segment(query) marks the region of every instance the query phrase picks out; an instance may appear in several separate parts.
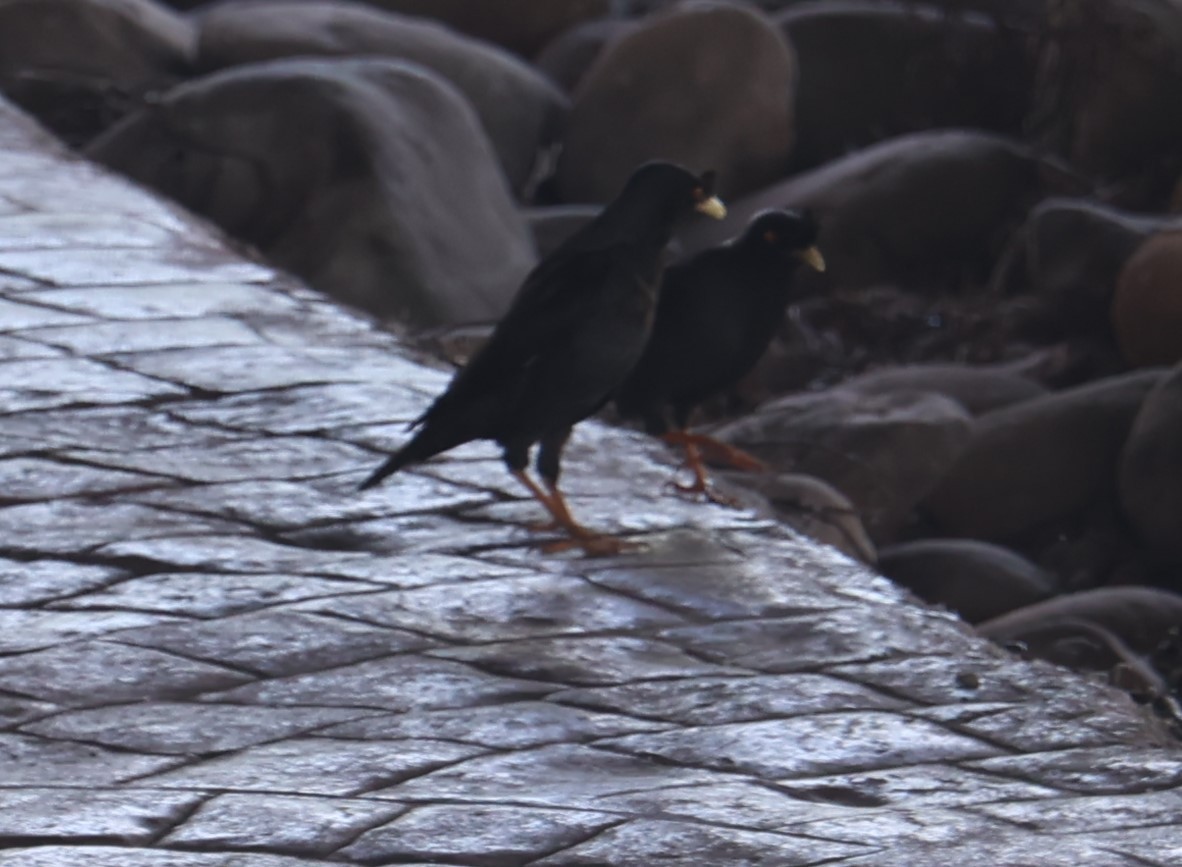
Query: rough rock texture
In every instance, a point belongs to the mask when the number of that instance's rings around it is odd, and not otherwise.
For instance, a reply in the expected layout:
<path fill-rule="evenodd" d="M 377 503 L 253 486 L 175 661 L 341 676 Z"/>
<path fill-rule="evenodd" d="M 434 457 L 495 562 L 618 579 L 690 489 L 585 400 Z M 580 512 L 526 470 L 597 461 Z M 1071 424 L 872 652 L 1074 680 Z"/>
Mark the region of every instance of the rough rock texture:
<path fill-rule="evenodd" d="M 871 394 L 905 391 L 930 392 L 943 395 L 957 402 L 973 415 L 979 415 L 1044 395 L 1048 389 L 1031 379 L 1021 375 L 1008 365 L 917 364 L 897 367 L 880 368 L 842 382 L 841 388 Z"/>
<path fill-rule="evenodd" d="M 1182 561 L 1182 364 L 1173 370 L 1146 398 L 1137 415 L 1121 456 L 1119 472 L 1119 491 L 1122 508 L 1138 534 L 1156 551 L 1176 561 Z"/>
<path fill-rule="evenodd" d="M 1014 237 L 994 272 L 991 282 L 995 290 L 1008 293 L 1031 292 L 1046 304 L 1061 327 L 1092 327 L 1107 325 L 1118 276 L 1129 258 L 1143 241 L 1172 222 L 1169 218 L 1128 213 L 1084 199 L 1050 198 L 1033 207 L 1024 226 Z"/>
<path fill-rule="evenodd" d="M 373 55 L 408 61 L 427 67 L 452 83 L 475 109 L 513 188 L 520 189 L 529 177 L 539 149 L 557 138 L 568 103 L 564 96 L 538 72 L 511 54 L 428 21 L 385 13 L 362 4 L 332 0 L 297 2 L 290 0 L 253 0 L 217 6 L 200 18 L 197 66 L 207 71 L 254 62 L 294 56 L 332 56 Z"/>
<path fill-rule="evenodd" d="M 172 197 L 258 247 L 275 260 L 340 299 L 382 316 L 420 324 L 487 319 L 499 316 L 534 260 L 532 243 L 473 111 L 448 83 L 422 68 L 387 60 L 306 60 L 256 64 L 209 76 L 169 92 L 159 107 L 133 116 L 89 148 L 91 156 Z"/>
<path fill-rule="evenodd" d="M 938 131 L 899 136 L 729 203 L 729 217 L 719 225 L 698 224 L 682 234 L 688 248 L 695 250 L 718 243 L 739 232 L 755 212 L 770 207 L 809 208 L 822 225 L 819 241 L 828 265 L 827 273 L 801 282 L 852 289 L 892 281 L 917 289 L 933 285 L 956 289 L 966 277 L 984 278 L 1008 231 L 1021 222 L 1032 203 L 1058 185 L 1072 182 L 1060 171 L 1041 162 L 1026 148 L 998 136 L 966 131 Z"/>
<path fill-rule="evenodd" d="M 1055 582 L 1053 576 L 1016 553 L 1000 546 L 974 540 L 956 539 L 928 539 L 889 546 L 879 551 L 878 570 L 928 602 L 944 605 L 972 623 L 978 623 L 1045 599 L 1054 592 Z"/>
<path fill-rule="evenodd" d="M 1077 513 L 1102 496 L 1115 493 L 1117 460 L 1142 401 L 1161 378 L 1161 371 L 1145 371 L 1101 380 L 987 414 L 975 420 L 970 440 L 937 489 L 925 500 L 924 509 L 949 533 L 983 539 L 1005 539 L 1049 520 Z"/>
<path fill-rule="evenodd" d="M 1171 365 L 1182 360 L 1182 293 L 1178 288 L 1182 279 L 1182 231 L 1173 230 L 1164 232 L 1145 241 L 1128 260 L 1119 274 L 1111 309 L 1112 325 L 1123 356 L 1133 366 Z"/>
<path fill-rule="evenodd" d="M 828 0 L 794 4 L 775 18 L 799 56 L 800 75 L 796 102 L 796 139 L 791 160 L 795 170 L 810 168 L 891 136 L 925 129 L 967 127 L 1017 135 L 1027 111 L 1033 80 L 1033 65 L 1022 30 L 1005 28 L 983 15 L 949 15 L 947 10 L 919 3 L 896 4 L 879 0 Z"/>
<path fill-rule="evenodd" d="M 189 70 L 195 50 L 195 30 L 187 20 L 150 0 L 0 0 L 0 90 L 73 143 L 82 143 L 140 103 L 146 92 L 168 84 Z"/>
<path fill-rule="evenodd" d="M 535 59 L 536 66 L 566 91 L 572 93 L 576 91 L 585 74 L 608 44 L 633 28 L 636 22 L 615 17 L 584 22 L 567 30 L 548 43 Z"/>
<path fill-rule="evenodd" d="M 576 94 L 555 176 L 561 197 L 566 202 L 602 202 L 613 196 L 636 165 L 653 157 L 677 161 L 696 171 L 712 169 L 718 172 L 717 191 L 725 197 L 741 194 L 773 181 L 786 171 L 792 136 L 792 104 L 796 70 L 791 50 L 777 29 L 757 11 L 739 6 L 693 4 L 652 18 L 614 40 L 586 74 Z"/>
<path fill-rule="evenodd" d="M 838 388 L 822 393 L 790 396 L 765 404 L 753 414 L 723 426 L 714 433 L 779 469 L 815 476 L 833 485 L 855 504 L 871 537 L 879 542 L 891 539 L 915 506 L 942 479 L 968 441 L 972 419 L 960 405 L 938 394 L 902 392 L 871 395 Z"/>

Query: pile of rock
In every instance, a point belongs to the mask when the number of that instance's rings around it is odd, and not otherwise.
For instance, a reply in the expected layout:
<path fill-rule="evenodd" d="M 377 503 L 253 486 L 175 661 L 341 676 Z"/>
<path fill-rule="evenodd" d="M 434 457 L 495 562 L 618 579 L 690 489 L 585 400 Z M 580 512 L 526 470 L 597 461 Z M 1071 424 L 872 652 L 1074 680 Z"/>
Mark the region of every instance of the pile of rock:
<path fill-rule="evenodd" d="M 717 433 L 763 458 L 775 472 L 747 479 L 785 518 L 872 563 L 925 598 L 951 606 L 1001 639 L 1028 638 L 1050 656 L 1082 640 L 1127 663 L 1174 641 L 1167 627 L 1142 641 L 1125 626 L 1177 608 L 1128 585 L 1182 590 L 1182 223 L 1182 117 L 1172 107 L 1182 81 L 1182 7 L 1174 0 L 714 0 L 496 0 L 254 0 L 163 5 L 152 0 L 0 0 L 0 89 L 89 155 L 173 197 L 329 293 L 401 327 L 437 328 L 497 319 L 531 265 L 610 198 L 636 163 L 656 156 L 715 171 L 733 214 L 727 223 L 689 226 L 678 245 L 687 254 L 734 236 L 753 213 L 768 206 L 808 208 L 819 220 L 828 273 L 801 277 L 800 296 L 759 368 L 712 412 Z M 1067 593 L 1105 591 L 1091 608 Z M 1104 608 L 1127 604 L 1128 618 L 1104 619 Z M 457 339 L 470 352 L 474 330 L 462 328 Z"/>

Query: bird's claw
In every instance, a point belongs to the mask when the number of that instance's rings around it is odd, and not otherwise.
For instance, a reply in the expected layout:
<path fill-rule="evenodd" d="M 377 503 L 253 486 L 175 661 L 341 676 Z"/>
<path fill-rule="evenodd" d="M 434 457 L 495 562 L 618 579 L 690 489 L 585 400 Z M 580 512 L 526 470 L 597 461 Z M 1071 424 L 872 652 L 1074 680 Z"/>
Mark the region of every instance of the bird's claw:
<path fill-rule="evenodd" d="M 672 481 L 667 484 L 674 491 L 683 496 L 692 497 L 702 496 L 707 500 L 719 505 L 731 508 L 741 508 L 741 503 L 736 499 L 721 493 L 703 480 L 696 480 L 688 485 Z"/>
<path fill-rule="evenodd" d="M 627 541 L 607 535 L 592 534 L 585 537 L 576 537 L 548 542 L 539 542 L 535 547 L 545 554 L 563 553 L 578 548 L 588 557 L 606 557 L 637 550 L 641 547 L 638 543 Z"/>

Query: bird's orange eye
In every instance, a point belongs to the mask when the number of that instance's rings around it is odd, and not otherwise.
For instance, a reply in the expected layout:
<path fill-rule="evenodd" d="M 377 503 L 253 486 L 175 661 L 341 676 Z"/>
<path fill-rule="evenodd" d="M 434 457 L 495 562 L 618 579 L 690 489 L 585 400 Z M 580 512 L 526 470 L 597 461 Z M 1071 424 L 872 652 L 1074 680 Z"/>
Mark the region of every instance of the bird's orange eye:
<path fill-rule="evenodd" d="M 777 243 L 778 239 L 777 233 L 773 230 L 767 230 L 763 236 L 764 240 L 769 244 L 773 244 Z"/>
<path fill-rule="evenodd" d="M 699 186 L 694 188 L 693 193 L 694 202 L 703 202 L 707 197 L 705 189 Z"/>

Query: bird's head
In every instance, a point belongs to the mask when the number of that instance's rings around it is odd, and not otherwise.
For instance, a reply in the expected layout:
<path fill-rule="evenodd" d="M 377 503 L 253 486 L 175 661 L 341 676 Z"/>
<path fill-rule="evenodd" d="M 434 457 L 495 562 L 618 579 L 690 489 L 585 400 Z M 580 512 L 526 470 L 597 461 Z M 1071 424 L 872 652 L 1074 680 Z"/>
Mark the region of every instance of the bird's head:
<path fill-rule="evenodd" d="M 755 216 L 744 233 L 742 243 L 781 255 L 793 257 L 817 271 L 824 271 L 826 267 L 824 259 L 816 244 L 818 233 L 817 223 L 809 213 L 790 210 L 766 210 Z"/>
<path fill-rule="evenodd" d="M 680 165 L 665 161 L 651 161 L 642 165 L 633 172 L 625 186 L 621 199 L 635 199 L 642 198 L 654 203 L 662 203 L 674 216 L 685 216 L 696 211 L 719 221 L 726 216 L 726 208 L 720 199 L 714 195 L 715 173 L 711 170 L 697 176 Z"/>

